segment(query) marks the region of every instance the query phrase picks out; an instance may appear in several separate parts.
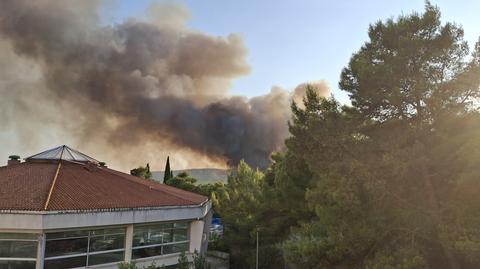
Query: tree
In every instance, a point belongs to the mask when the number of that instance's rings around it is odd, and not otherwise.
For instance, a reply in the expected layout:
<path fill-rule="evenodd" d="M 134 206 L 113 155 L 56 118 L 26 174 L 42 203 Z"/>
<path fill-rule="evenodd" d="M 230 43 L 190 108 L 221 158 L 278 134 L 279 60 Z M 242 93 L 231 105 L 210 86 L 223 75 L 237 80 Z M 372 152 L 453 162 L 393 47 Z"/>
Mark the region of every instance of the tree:
<path fill-rule="evenodd" d="M 305 127 L 298 130 L 307 136 L 302 140 L 295 134 L 291 140 L 291 144 L 299 143 L 308 169 L 312 172 L 314 186 L 308 189 L 305 196 L 309 208 L 315 213 L 314 217 L 297 228 L 283 245 L 287 259 L 298 267 L 319 268 L 476 268 L 480 262 L 479 233 L 474 227 L 480 225 L 480 220 L 472 213 L 479 208 L 480 198 L 471 194 L 479 191 L 480 151 L 469 151 L 465 148 L 475 148 L 480 130 L 480 116 L 478 112 L 478 102 L 480 82 L 480 61 L 479 44 L 470 56 L 468 45 L 463 39 L 463 30 L 454 24 L 441 24 L 439 10 L 427 2 L 424 13 L 405 16 L 372 25 L 369 30 L 370 40 L 356 53 L 342 73 L 340 88 L 350 93 L 352 107 L 322 108 Z M 329 105 L 324 102 L 314 102 L 314 106 Z M 308 113 L 306 108 L 299 112 Z M 294 113 L 294 117 L 303 113 Z"/>
<path fill-rule="evenodd" d="M 186 172 L 181 172 L 176 176 L 169 179 L 165 184 L 171 186 L 192 192 L 194 192 L 211 198 L 213 193 L 220 192 L 224 187 L 224 182 L 219 182 L 203 184 L 197 184 L 197 179 L 192 177 Z"/>
<path fill-rule="evenodd" d="M 343 181 L 338 172 L 345 172 L 352 171 L 355 160 L 351 157 L 356 155 L 356 145 L 361 137 L 356 132 L 358 121 L 351 109 L 341 105 L 332 98 L 321 98 L 311 89 L 307 89 L 307 95 L 304 101 L 304 110 L 294 105 L 292 109 L 293 117 L 290 127 L 291 137 L 286 141 L 287 149 L 286 158 L 282 160 L 283 165 L 279 166 L 275 165 L 276 174 L 289 173 L 293 175 L 308 175 L 308 179 L 302 178 L 303 188 L 293 181 L 297 176 L 291 176 L 289 186 L 296 184 L 299 188 L 285 187 L 281 188 L 281 192 L 288 198 L 289 188 L 295 191 L 297 201 L 292 202 L 304 212 L 300 221 L 295 225 L 291 225 L 293 232 L 283 244 L 284 254 L 288 261 L 302 268 L 334 268 L 335 262 L 342 261 L 346 267 L 355 267 L 344 254 L 345 251 L 356 247 L 369 232 L 364 229 L 355 230 L 345 236 L 345 240 L 352 245 L 347 248 L 338 242 L 334 242 L 327 232 L 335 234 L 334 229 L 356 223 L 367 218 L 361 214 L 368 211 L 357 201 L 357 197 L 349 197 L 347 193 L 353 192 L 345 190 L 345 195 L 340 187 L 355 188 L 355 184 Z M 351 201 L 353 205 L 340 215 L 346 222 L 328 222 L 338 220 L 333 216 L 329 216 L 330 211 L 319 211 L 328 208 L 336 200 L 346 204 Z M 276 185 L 283 185 L 284 176 L 275 176 Z M 318 200 L 308 199 L 312 192 L 318 190 Z M 356 238 L 357 242 L 347 239 Z M 290 168 L 285 171 L 286 166 Z"/>
<path fill-rule="evenodd" d="M 171 171 L 169 159 L 169 156 L 167 156 L 167 158 L 164 174 L 164 178 L 163 183 L 166 184 L 169 179 L 173 178 L 173 171 Z"/>
<path fill-rule="evenodd" d="M 210 269 L 211 267 L 207 262 L 205 257 L 204 255 L 200 255 L 196 249 L 195 250 L 192 256 L 193 260 L 193 265 L 194 269 Z"/>
<path fill-rule="evenodd" d="M 222 181 L 218 181 L 218 182 L 202 184 L 198 184 L 195 189 L 194 192 L 212 198 L 212 196 L 216 194 L 217 193 L 222 192 L 225 187 L 225 185 Z"/>
<path fill-rule="evenodd" d="M 262 199 L 261 199 L 264 174 L 258 170 L 254 170 L 243 161 L 241 161 L 237 168 L 236 174 L 229 175 L 228 181 L 223 192 L 216 193 L 212 199 L 214 202 L 215 210 L 222 218 L 224 225 L 224 241 L 229 247 L 231 258 L 232 268 L 255 268 L 255 235 L 258 223 L 256 217 L 261 209 Z"/>
<path fill-rule="evenodd" d="M 176 268 L 179 269 L 190 269 L 190 262 L 189 262 L 187 257 L 185 251 L 182 251 L 178 259 L 178 263 Z"/>
<path fill-rule="evenodd" d="M 182 172 L 176 176 L 167 180 L 165 184 L 185 190 L 193 192 L 197 190 L 196 182 L 198 181 L 196 179 L 190 176 L 186 172 Z"/>
<path fill-rule="evenodd" d="M 318 119 L 319 115 L 325 120 L 337 117 L 340 112 L 340 106 L 335 100 L 322 98 L 317 95 L 315 90 L 309 86 L 304 102 L 305 110 L 300 109 L 296 104 L 292 104 L 293 116 L 290 126 L 291 138 L 287 139 L 286 144 L 287 152 L 283 154 L 274 154 L 272 158 L 274 162 L 264 175 L 258 171 L 256 172 L 242 161 L 238 167 L 236 175 L 230 175 L 227 183 L 222 191 L 216 191 L 212 197 L 216 212 L 220 215 L 225 226 L 224 242 L 230 249 L 233 268 L 247 268 L 254 267 L 255 255 L 256 232 L 259 231 L 261 239 L 259 261 L 261 268 L 285 268 L 284 254 L 280 246 L 283 241 L 287 239 L 290 233 L 290 229 L 312 219 L 315 214 L 307 205 L 305 198 L 307 189 L 314 187 L 316 182 L 305 158 L 305 153 L 309 146 L 316 138 L 312 137 L 313 132 L 311 128 Z M 325 151 L 321 156 L 326 163 L 332 158 L 333 146 L 331 151 Z M 333 139 L 328 131 L 324 133 L 325 138 Z"/>
<path fill-rule="evenodd" d="M 477 86 L 480 79 L 478 75 L 478 46 L 471 59 L 468 58 L 469 50 L 467 42 L 463 39 L 464 33 L 462 28 L 452 23 L 441 24 L 439 9 L 427 2 L 425 13 L 402 16 L 397 20 L 390 19 L 384 23 L 380 21 L 370 26 L 369 31 L 370 40 L 351 59 L 348 67 L 343 70 L 340 85 L 342 89 L 350 93 L 352 105 L 368 118 L 382 121 L 398 119 L 418 124 L 427 124 L 436 118 L 446 114 L 464 110 L 473 104 L 479 96 Z"/>
<path fill-rule="evenodd" d="M 146 179 L 151 179 L 152 177 L 152 172 L 151 174 L 149 163 L 147 163 L 145 167 L 141 166 L 140 166 L 137 168 L 131 170 L 130 173 L 132 175 Z"/>

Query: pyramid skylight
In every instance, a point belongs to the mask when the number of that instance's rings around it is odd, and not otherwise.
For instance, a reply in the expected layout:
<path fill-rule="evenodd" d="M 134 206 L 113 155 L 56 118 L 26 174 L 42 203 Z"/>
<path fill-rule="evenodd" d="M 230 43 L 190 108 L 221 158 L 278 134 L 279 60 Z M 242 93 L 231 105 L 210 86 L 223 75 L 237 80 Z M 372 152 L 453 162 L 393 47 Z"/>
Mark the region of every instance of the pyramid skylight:
<path fill-rule="evenodd" d="M 99 161 L 89 156 L 71 148 L 65 145 L 63 145 L 58 147 L 51 149 L 45 151 L 26 158 L 26 160 L 63 160 L 81 162 L 88 162 L 99 163 Z"/>

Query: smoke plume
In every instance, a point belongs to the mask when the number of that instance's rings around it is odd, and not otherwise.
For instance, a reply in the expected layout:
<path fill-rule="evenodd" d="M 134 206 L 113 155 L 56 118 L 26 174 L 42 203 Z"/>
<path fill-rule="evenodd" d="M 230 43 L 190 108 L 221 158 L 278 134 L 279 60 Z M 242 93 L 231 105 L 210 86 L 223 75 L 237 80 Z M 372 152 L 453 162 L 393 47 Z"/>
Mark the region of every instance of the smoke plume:
<path fill-rule="evenodd" d="M 200 156 L 207 156 L 212 160 L 225 160 L 230 164 L 236 164 L 242 159 L 255 166 L 266 167 L 270 152 L 279 149 L 288 134 L 286 124 L 290 115 L 289 104 L 293 95 L 275 86 L 267 95 L 251 98 L 227 95 L 232 79 L 248 74 L 250 69 L 246 61 L 247 49 L 238 35 L 232 34 L 227 37 L 216 37 L 186 28 L 189 12 L 181 5 L 164 5 L 152 7 L 147 19 L 131 19 L 116 25 L 103 25 L 97 15 L 98 2 L 88 1 L 7 0 L 0 3 L 0 43 L 2 54 L 12 50 L 17 58 L 32 63 L 32 76 L 40 78 L 28 87 L 11 78 L 16 76 L 26 78 L 25 74 L 2 71 L 1 77 L 6 77 L 13 82 L 3 85 L 1 105 L 19 107 L 34 114 L 21 124 L 35 126 L 40 120 L 43 126 L 50 124 L 66 127 L 79 144 L 88 144 L 101 136 L 104 140 L 104 147 L 113 152 L 124 150 L 128 147 L 146 147 L 150 144 L 159 145 L 168 144 L 187 149 Z M 15 116 L 0 117 L 0 121 L 7 125 Z M 323 92 L 329 94 L 326 85 L 321 85 Z M 302 94 L 300 89 L 293 97 L 297 99 Z M 36 131 L 29 129 L 30 138 Z M 164 148 L 154 148 L 158 152 Z"/>

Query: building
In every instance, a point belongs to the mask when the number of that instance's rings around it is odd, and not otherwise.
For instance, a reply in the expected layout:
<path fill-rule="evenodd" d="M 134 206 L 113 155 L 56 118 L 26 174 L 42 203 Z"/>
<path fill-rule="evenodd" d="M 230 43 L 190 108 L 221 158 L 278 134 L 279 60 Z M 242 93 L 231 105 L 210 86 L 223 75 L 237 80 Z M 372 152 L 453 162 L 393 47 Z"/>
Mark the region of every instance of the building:
<path fill-rule="evenodd" d="M 189 255 L 197 249 L 201 254 L 206 250 L 208 242 L 207 237 L 211 220 L 211 203 L 207 197 L 136 177 L 107 168 L 105 164 L 66 146 L 61 146 L 26 158 L 23 162 L 14 158 L 8 161 L 8 165 L 0 168 L 0 269 L 18 269 L 103 268 L 116 268 L 119 262 L 135 261 L 139 266 L 150 265 L 153 261 L 158 266 L 164 265 L 168 266 L 176 264 L 180 253 L 184 251 Z"/>

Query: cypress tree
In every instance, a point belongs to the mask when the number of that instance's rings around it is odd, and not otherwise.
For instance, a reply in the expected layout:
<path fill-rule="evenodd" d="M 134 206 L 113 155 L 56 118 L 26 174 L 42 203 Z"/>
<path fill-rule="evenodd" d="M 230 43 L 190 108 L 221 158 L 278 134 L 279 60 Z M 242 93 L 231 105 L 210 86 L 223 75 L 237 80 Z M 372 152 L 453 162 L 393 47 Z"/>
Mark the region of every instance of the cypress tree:
<path fill-rule="evenodd" d="M 173 173 L 170 168 L 169 157 L 168 155 L 167 160 L 164 173 L 164 179 L 163 183 L 166 184 L 167 181 L 171 178 L 172 178 Z"/>

